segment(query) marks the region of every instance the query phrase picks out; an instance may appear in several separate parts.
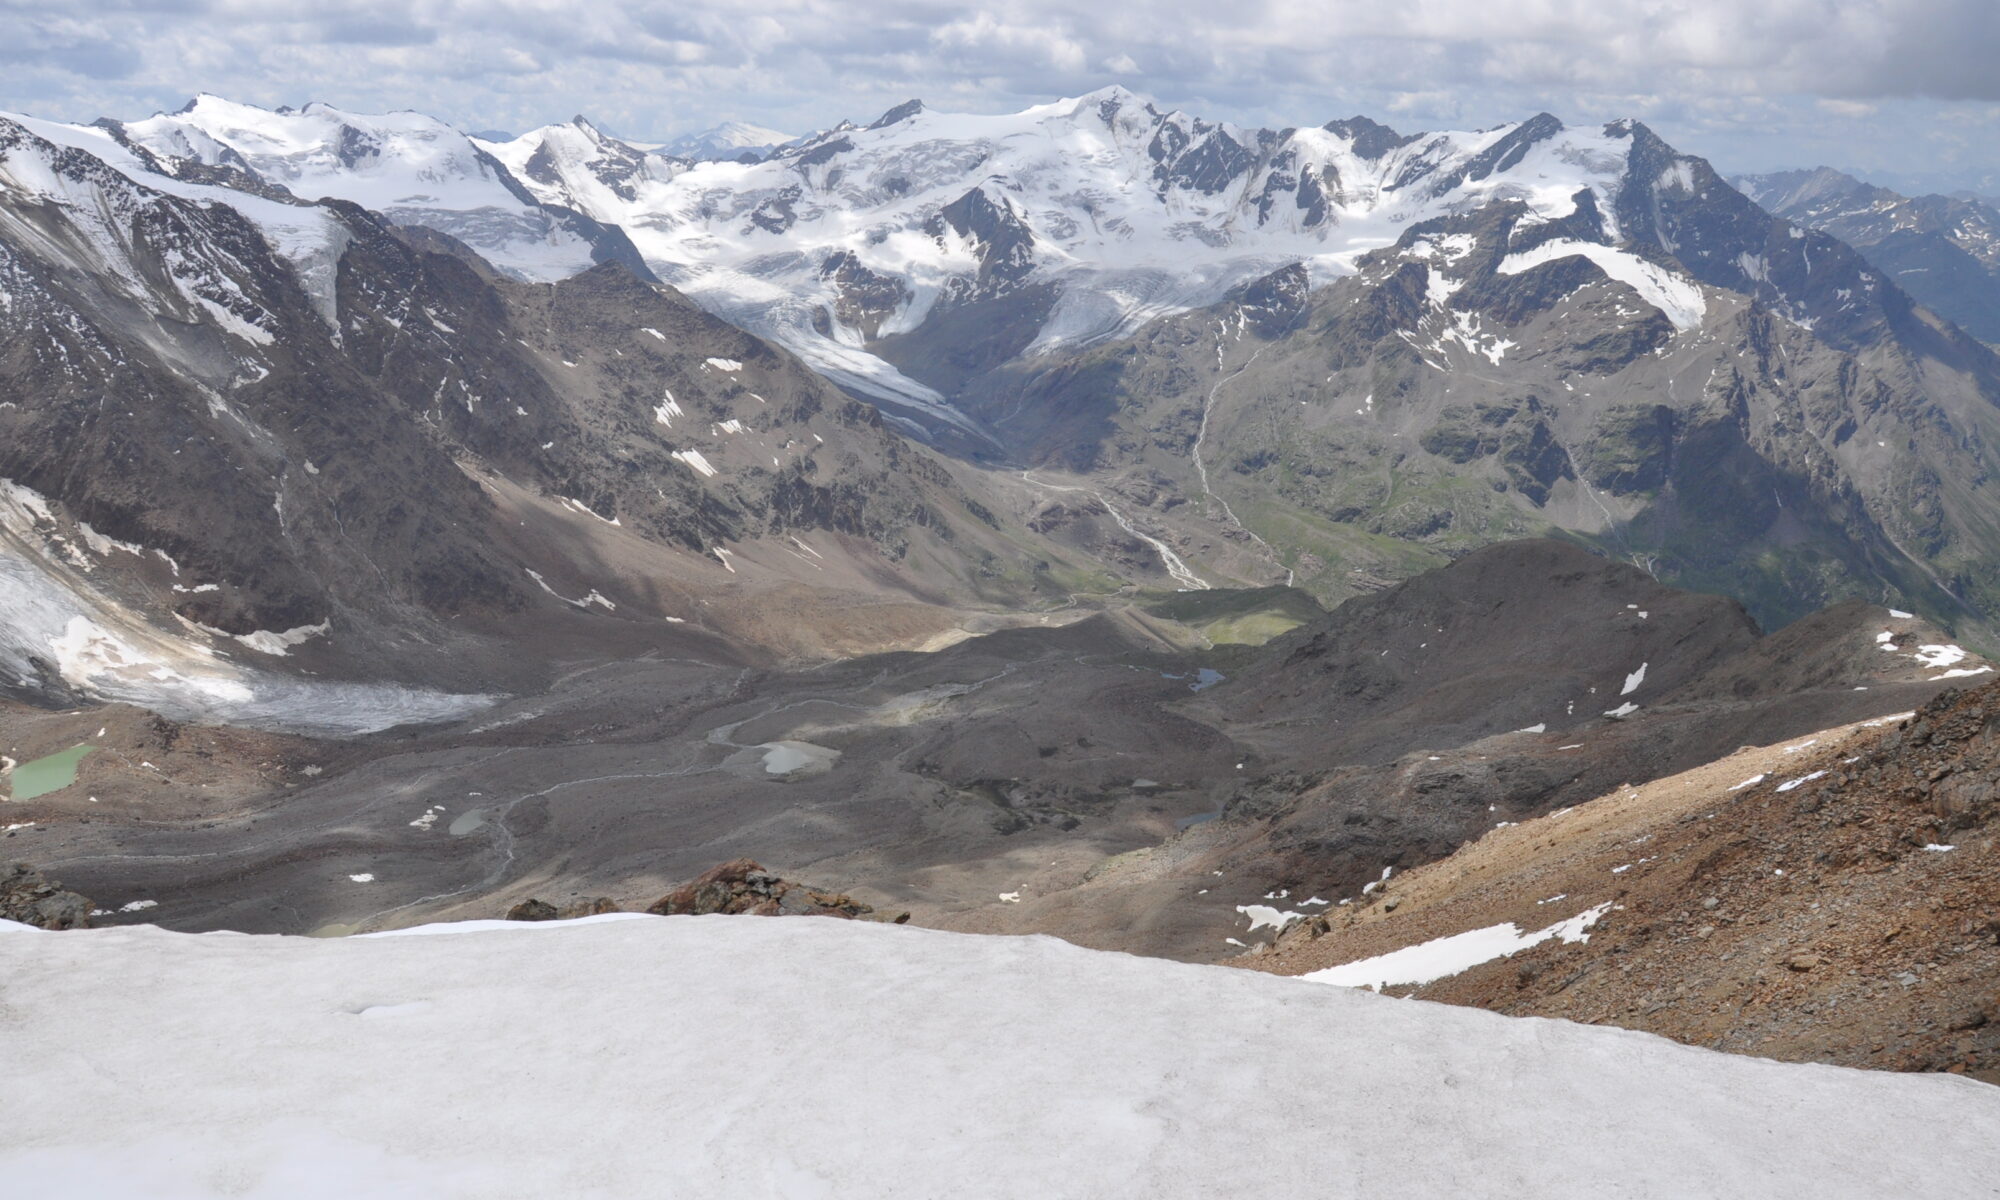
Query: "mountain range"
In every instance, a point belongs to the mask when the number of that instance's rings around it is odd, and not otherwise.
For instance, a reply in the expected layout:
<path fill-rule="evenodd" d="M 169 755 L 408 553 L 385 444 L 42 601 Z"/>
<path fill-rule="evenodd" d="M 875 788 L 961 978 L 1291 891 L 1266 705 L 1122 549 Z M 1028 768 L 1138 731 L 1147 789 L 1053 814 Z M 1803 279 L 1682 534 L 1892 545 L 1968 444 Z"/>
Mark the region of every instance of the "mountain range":
<path fill-rule="evenodd" d="M 942 114 L 913 101 L 879 117 L 765 148 L 743 130 L 736 158 L 711 162 L 612 138 L 582 119 L 487 142 L 415 113 L 367 116 L 316 104 L 270 112 L 203 95 L 177 113 L 86 128 L 17 121 L 56 150 L 99 157 L 141 189 L 198 187 L 242 210 L 311 223 L 355 205 L 399 242 L 458 258 L 483 287 L 568 281 L 605 262 L 764 340 L 945 458 L 1018 551 L 1165 586 L 1294 582 L 1332 603 L 1503 538 L 1557 533 L 1645 566 L 1666 580 L 1739 596 L 1769 626 L 1852 596 L 1911 607 L 1980 639 L 1994 598 L 1992 449 L 2000 359 L 1902 288 L 1909 271 L 1875 262 L 1835 236 L 1770 211 L 1636 122 L 1573 130 L 1547 114 L 1481 132 L 1405 134 L 1360 117 L 1279 131 L 1206 122 L 1114 88 L 996 118 Z M 1970 263 L 1978 206 L 1966 204 L 1952 251 Z M 1775 183 L 1744 184 L 1781 209 Z M 605 492 L 581 502 L 611 517 Z M 683 514 L 679 542 L 701 550 Z"/>
<path fill-rule="evenodd" d="M 1992 199 L 1934 194 L 1909 197 L 1825 167 L 1814 170 L 1747 176 L 1734 181 L 1745 193 L 1775 213 L 1845 241 L 1894 278 L 1914 299 L 1990 344 L 2000 341 L 2000 209 Z"/>

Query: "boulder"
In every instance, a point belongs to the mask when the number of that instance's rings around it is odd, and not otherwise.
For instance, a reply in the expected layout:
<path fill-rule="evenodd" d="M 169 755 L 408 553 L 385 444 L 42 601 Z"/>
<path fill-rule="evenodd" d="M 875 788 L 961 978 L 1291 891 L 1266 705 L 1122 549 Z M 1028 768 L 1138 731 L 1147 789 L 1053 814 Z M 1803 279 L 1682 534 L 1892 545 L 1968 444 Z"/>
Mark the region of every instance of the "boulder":
<path fill-rule="evenodd" d="M 89 928 L 94 904 L 82 895 L 62 888 L 60 884 L 46 878 L 26 863 L 15 863 L 0 873 L 0 918 L 48 930 Z"/>
<path fill-rule="evenodd" d="M 510 908 L 506 914 L 507 920 L 530 921 L 564 920 L 622 911 L 620 906 L 607 896 L 575 901 L 560 907 L 537 898 L 529 898 Z"/>

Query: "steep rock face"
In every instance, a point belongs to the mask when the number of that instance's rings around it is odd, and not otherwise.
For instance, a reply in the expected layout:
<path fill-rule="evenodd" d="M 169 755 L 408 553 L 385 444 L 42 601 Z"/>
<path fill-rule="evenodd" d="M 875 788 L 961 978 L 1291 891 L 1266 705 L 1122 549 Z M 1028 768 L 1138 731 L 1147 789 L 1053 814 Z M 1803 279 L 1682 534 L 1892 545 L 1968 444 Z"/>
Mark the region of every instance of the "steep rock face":
<path fill-rule="evenodd" d="M 446 299 L 470 279 L 455 263 L 412 256 L 375 219 L 357 209 L 268 206 L 249 215 L 202 194 L 157 190 L 86 153 L 8 124 L 5 166 L 14 180 L 41 185 L 8 205 L 0 248 L 14 297 L 4 324 L 9 362 L 0 473 L 103 535 L 78 553 L 97 559 L 157 552 L 180 585 L 178 615 L 232 634 L 316 625 L 353 597 L 337 581 L 366 584 L 378 612 L 406 605 L 442 611 L 506 601 L 513 588 L 491 555 L 459 530 L 480 520 L 484 501 L 432 438 L 414 438 L 377 386 L 389 338 L 372 329 L 388 296 L 404 313 L 419 296 L 470 324 Z M 414 491 L 384 490 L 389 478 L 405 479 Z"/>
<path fill-rule="evenodd" d="M 1742 177 L 1734 181 L 1745 193 L 1775 214 L 1828 234 L 1856 248 L 1922 304 L 1989 344 L 2000 343 L 2000 210 L 1978 199 L 1932 195 L 1908 197 L 1823 166 L 1819 169 Z"/>

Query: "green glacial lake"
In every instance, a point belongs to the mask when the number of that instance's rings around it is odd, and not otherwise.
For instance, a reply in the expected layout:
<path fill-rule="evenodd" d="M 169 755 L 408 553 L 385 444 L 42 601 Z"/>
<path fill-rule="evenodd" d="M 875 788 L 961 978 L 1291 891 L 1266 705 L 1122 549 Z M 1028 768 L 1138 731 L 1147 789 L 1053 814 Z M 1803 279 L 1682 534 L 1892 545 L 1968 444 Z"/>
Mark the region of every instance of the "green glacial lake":
<path fill-rule="evenodd" d="M 12 800 L 25 801 L 66 788 L 75 782 L 78 764 L 94 747 L 84 745 L 79 746 L 21 764 L 12 773 Z"/>

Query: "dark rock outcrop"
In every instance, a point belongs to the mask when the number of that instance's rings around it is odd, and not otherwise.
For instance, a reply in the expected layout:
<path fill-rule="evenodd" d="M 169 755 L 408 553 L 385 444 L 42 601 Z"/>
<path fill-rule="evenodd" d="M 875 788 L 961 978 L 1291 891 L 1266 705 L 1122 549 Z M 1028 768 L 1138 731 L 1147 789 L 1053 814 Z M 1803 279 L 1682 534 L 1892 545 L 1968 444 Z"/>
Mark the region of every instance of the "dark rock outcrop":
<path fill-rule="evenodd" d="M 89 928 L 94 907 L 90 900 L 48 879 L 24 862 L 8 866 L 0 876 L 0 918 L 48 930 Z"/>
<path fill-rule="evenodd" d="M 531 897 L 511 907 L 505 915 L 507 920 L 536 922 L 598 915 L 622 911 L 619 905 L 608 896 L 576 901 L 560 907 L 540 899 Z"/>

